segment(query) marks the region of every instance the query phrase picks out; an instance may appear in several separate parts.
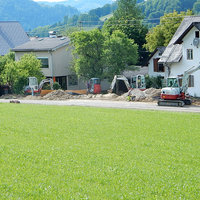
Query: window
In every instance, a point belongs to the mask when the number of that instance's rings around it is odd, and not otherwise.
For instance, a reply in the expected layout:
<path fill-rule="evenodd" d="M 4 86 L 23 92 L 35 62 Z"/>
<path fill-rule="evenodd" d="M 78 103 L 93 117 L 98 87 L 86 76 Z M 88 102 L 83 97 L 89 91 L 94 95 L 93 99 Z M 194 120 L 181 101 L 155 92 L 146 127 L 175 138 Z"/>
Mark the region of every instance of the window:
<path fill-rule="evenodd" d="M 49 68 L 48 58 L 43 58 L 39 57 L 36 59 L 40 60 L 42 65 L 41 64 L 41 68 Z"/>
<path fill-rule="evenodd" d="M 159 64 L 158 67 L 158 72 L 165 72 L 165 69 L 163 64 Z"/>
<path fill-rule="evenodd" d="M 187 59 L 189 60 L 193 60 L 193 49 L 187 49 Z"/>
<path fill-rule="evenodd" d="M 66 90 L 67 89 L 66 76 L 61 76 L 63 77 L 56 77 L 56 83 L 57 81 L 60 85 L 62 89 Z"/>
<path fill-rule="evenodd" d="M 167 87 L 179 87 L 178 84 L 177 79 L 175 78 L 168 78 L 167 81 Z"/>
<path fill-rule="evenodd" d="M 160 58 L 157 58 L 153 60 L 154 64 L 154 72 L 164 72 L 165 70 L 164 66 L 165 65 L 161 64 L 158 63 L 159 59 Z"/>
<path fill-rule="evenodd" d="M 68 84 L 69 86 L 73 86 L 78 85 L 78 77 L 75 75 L 69 75 L 68 78 Z"/>
<path fill-rule="evenodd" d="M 194 87 L 194 75 L 189 75 L 189 80 L 188 87 Z"/>
<path fill-rule="evenodd" d="M 195 38 L 199 38 L 199 31 L 195 31 Z"/>

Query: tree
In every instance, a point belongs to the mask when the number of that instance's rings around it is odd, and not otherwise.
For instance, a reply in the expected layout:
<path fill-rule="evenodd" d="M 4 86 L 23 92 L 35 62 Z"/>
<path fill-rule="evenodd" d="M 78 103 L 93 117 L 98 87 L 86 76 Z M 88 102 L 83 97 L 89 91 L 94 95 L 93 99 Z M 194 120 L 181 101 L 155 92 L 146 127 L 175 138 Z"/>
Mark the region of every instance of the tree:
<path fill-rule="evenodd" d="M 41 61 L 36 58 L 33 54 L 24 54 L 18 62 L 13 60 L 9 60 L 11 61 L 5 63 L 2 73 L 0 75 L 0 80 L 2 80 L 2 84 L 6 84 L 11 87 L 12 92 L 17 93 L 18 93 L 22 92 L 23 88 L 27 83 L 27 79 L 32 76 L 36 77 L 38 80 L 39 81 L 43 79 L 43 75 L 41 71 Z"/>
<path fill-rule="evenodd" d="M 112 34 L 114 30 L 115 31 L 118 30 L 124 33 L 128 38 L 133 40 L 137 45 L 138 43 L 139 57 L 140 57 L 139 62 L 141 64 L 143 60 L 145 55 L 144 54 L 145 50 L 143 46 L 146 42 L 145 37 L 148 31 L 147 27 L 142 24 L 142 16 L 140 11 L 137 7 L 136 4 L 136 0 L 119 0 L 118 3 L 118 7 L 116 11 L 114 13 L 113 17 L 112 17 L 106 21 L 103 27 L 103 31 Z"/>
<path fill-rule="evenodd" d="M 151 52 L 152 52 L 159 46 L 167 46 L 182 21 L 184 17 L 184 16 L 191 15 L 192 15 L 192 11 L 182 12 L 180 14 L 176 11 L 172 12 L 174 13 L 165 14 L 160 20 L 160 24 L 155 27 L 151 30 L 149 32 L 146 37 L 146 39 L 147 43 L 143 46 L 147 49 Z"/>
<path fill-rule="evenodd" d="M 198 0 L 195 4 L 194 2 L 193 9 L 194 13 L 198 13 L 196 14 L 200 13 L 200 0 Z"/>
<path fill-rule="evenodd" d="M 74 33 L 71 36 L 71 40 L 74 47 L 73 56 L 74 54 L 74 69 L 77 75 L 86 78 L 84 79 L 89 79 L 93 77 L 106 78 L 113 78 L 114 74 L 118 74 L 122 71 L 128 66 L 136 64 L 138 56 L 137 51 L 137 46 L 132 40 L 128 39 L 126 35 L 119 31 L 113 32 L 113 35 L 102 33 L 99 29 L 95 29 L 88 32 L 83 31 Z"/>
<path fill-rule="evenodd" d="M 113 75 L 118 74 L 119 74 L 123 71 L 129 66 L 133 66 L 137 63 L 138 57 L 138 45 L 134 43 L 134 41 L 130 39 L 128 39 L 126 35 L 123 33 L 119 31 L 115 31 L 111 36 L 107 36 L 107 38 L 105 42 L 105 50 L 104 54 L 106 59 L 106 65 L 105 76 L 113 79 Z"/>
<path fill-rule="evenodd" d="M 75 47 L 73 52 L 75 60 L 74 68 L 77 75 L 84 77 L 88 79 L 92 77 L 101 77 L 103 73 L 103 66 L 104 60 L 103 53 L 103 49 L 105 37 L 102 34 L 98 29 L 94 29 L 94 30 L 87 32 L 83 31 L 72 33 L 71 38 L 72 43 L 74 47 Z"/>
<path fill-rule="evenodd" d="M 4 69 L 5 71 L 5 66 L 10 63 L 13 63 L 15 59 L 15 54 L 12 52 L 10 52 L 4 56 L 0 56 L 0 85 L 3 85 L 3 74 L 2 76 Z"/>
<path fill-rule="evenodd" d="M 179 12 L 183 11 L 187 11 L 188 9 L 192 9 L 194 6 L 195 2 L 199 1 L 197 0 L 150 0 L 146 1 L 142 2 L 144 3 L 139 4 L 139 6 L 146 17 L 147 18 L 151 19 L 150 23 L 152 23 L 152 18 L 154 18 L 153 16 L 155 16 L 155 18 L 160 18 L 162 16 L 166 13 L 170 13 L 174 11 L 175 10 Z"/>

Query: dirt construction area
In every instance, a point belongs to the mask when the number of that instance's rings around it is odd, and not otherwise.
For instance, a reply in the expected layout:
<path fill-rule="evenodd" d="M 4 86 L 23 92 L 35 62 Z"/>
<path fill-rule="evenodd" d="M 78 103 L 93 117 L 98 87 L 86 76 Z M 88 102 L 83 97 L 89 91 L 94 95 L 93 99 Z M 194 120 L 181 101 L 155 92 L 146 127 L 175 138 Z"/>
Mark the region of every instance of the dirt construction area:
<path fill-rule="evenodd" d="M 81 95 L 73 94 L 67 92 L 63 90 L 57 90 L 47 94 L 46 95 L 42 97 L 38 95 L 33 96 L 31 95 L 26 95 L 28 96 L 22 95 L 12 95 L 10 94 L 1 96 L 0 99 L 11 99 L 38 100 L 53 100 L 60 101 L 58 100 L 64 101 L 62 100 L 77 99 L 82 99 L 99 100 L 103 100 L 122 101 L 127 101 L 128 99 L 128 95 L 132 96 L 131 97 L 130 101 L 134 101 L 153 102 L 158 100 L 161 90 L 159 89 L 157 89 L 151 88 L 144 91 L 142 91 L 138 89 L 133 89 L 131 92 L 120 95 L 120 96 L 113 93 L 103 94 L 95 94 L 97 95 L 91 94 L 85 94 Z"/>
<path fill-rule="evenodd" d="M 128 93 L 123 94 L 120 96 L 113 93 L 92 95 L 94 94 L 80 95 L 70 94 L 65 91 L 61 90 L 57 90 L 47 94 L 43 97 L 35 95 L 35 96 L 30 95 L 24 96 L 26 95 L 11 95 L 11 94 L 0 96 L 0 102 L 5 103 L 20 103 L 31 104 L 54 105 L 78 106 L 100 107 L 113 108 L 135 109 L 150 110 L 162 110 L 166 111 L 185 112 L 200 112 L 200 98 L 192 98 L 192 106 L 177 107 L 157 106 L 157 101 L 160 95 L 161 90 L 159 89 L 150 88 L 143 91 L 138 89 L 134 89 Z M 131 98 L 128 97 L 131 96 Z"/>
<path fill-rule="evenodd" d="M 67 92 L 63 90 L 57 90 L 47 94 L 46 95 L 42 97 L 39 95 L 31 96 L 33 95 L 13 95 L 11 94 L 0 96 L 0 99 L 10 99 L 29 100 L 48 100 L 63 101 L 72 99 L 99 100 L 121 101 L 145 102 L 154 102 L 156 103 L 160 96 L 161 90 L 161 89 L 150 88 L 143 91 L 142 91 L 138 89 L 134 89 L 127 93 L 121 95 L 117 95 L 113 93 L 103 94 L 95 94 L 97 95 L 91 94 L 86 94 L 82 95 L 72 94 Z M 195 105 L 200 105 L 200 98 L 192 98 L 192 104 Z M 131 98 L 127 97 L 130 96 Z"/>

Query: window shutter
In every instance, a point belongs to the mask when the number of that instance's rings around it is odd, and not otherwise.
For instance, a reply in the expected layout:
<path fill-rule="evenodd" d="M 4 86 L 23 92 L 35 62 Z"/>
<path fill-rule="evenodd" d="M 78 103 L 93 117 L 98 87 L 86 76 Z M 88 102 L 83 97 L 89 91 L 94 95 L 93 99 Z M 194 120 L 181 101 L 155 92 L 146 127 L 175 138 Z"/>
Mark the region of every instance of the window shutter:
<path fill-rule="evenodd" d="M 158 60 L 160 59 L 155 59 L 153 60 L 154 64 L 154 72 L 158 72 Z"/>

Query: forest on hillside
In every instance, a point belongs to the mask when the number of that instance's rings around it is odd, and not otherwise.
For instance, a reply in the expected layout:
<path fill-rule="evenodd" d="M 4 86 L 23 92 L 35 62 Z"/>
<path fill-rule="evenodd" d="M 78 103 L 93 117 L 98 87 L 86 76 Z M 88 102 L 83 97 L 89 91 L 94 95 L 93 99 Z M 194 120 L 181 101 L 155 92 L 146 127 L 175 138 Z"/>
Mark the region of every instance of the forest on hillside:
<path fill-rule="evenodd" d="M 54 5 L 50 6 L 46 5 L 42 5 L 31 0 L 0 0 L 0 21 L 18 21 L 21 23 L 25 30 L 30 32 L 32 30 L 31 34 L 35 34 L 41 36 L 46 36 L 49 30 L 54 29 L 59 30 L 63 30 L 67 27 L 71 26 L 76 27 L 88 27 L 97 26 L 101 27 L 106 19 L 110 17 L 106 15 L 112 14 L 117 8 L 117 3 L 107 4 L 102 7 L 96 8 L 89 11 L 85 13 L 80 13 L 77 9 L 72 7 L 59 4 Z M 188 10 L 188 9 L 192 10 L 194 14 L 200 14 L 200 0 L 146 0 L 148 1 L 141 0 L 137 0 L 137 5 L 141 10 L 143 14 L 143 18 L 146 20 L 146 24 L 150 27 L 154 26 L 159 23 L 159 18 L 165 14 L 165 13 L 169 13 L 175 10 L 179 12 Z M 156 18 L 156 22 L 152 20 Z M 92 2 L 98 2 L 97 0 Z M 103 20 L 101 18 L 105 16 Z"/>
<path fill-rule="evenodd" d="M 75 8 L 68 6 L 68 7 L 61 5 L 56 5 L 52 7 L 46 6 L 42 6 L 35 2 L 31 0 L 0 0 L 0 21 L 19 21 L 22 25 L 23 27 L 26 31 L 35 28 L 39 26 L 43 26 L 48 24 L 52 24 L 62 20 L 64 16 L 68 16 L 71 17 L 74 15 L 78 15 L 79 11 Z"/>
<path fill-rule="evenodd" d="M 158 18 L 162 16 L 166 13 L 169 13 L 174 11 L 175 10 L 179 12 L 189 10 L 193 10 L 194 13 L 197 14 L 200 12 L 200 0 L 147 0 L 147 1 L 140 3 L 139 6 L 144 14 L 145 18 L 149 18 L 150 19 L 154 18 Z"/>

